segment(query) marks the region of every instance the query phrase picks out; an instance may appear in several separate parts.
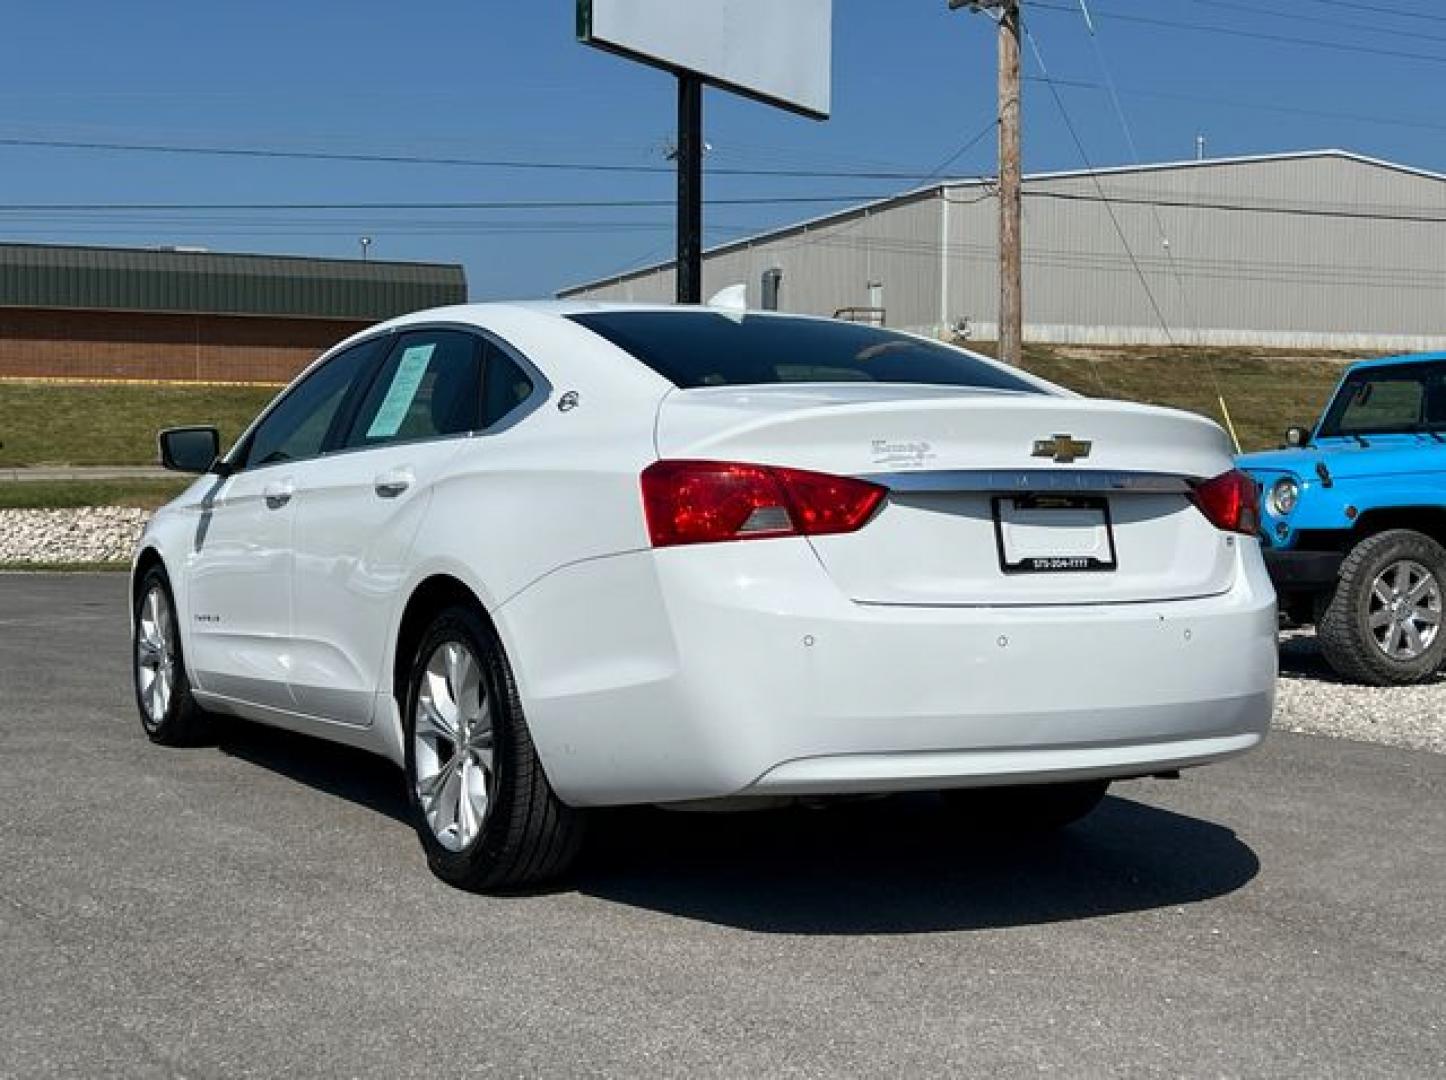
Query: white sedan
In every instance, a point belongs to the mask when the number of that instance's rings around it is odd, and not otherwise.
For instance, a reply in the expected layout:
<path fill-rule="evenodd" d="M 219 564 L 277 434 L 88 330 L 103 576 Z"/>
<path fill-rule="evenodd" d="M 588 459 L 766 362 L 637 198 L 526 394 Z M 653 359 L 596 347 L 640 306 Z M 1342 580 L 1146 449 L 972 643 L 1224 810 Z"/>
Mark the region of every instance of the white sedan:
<path fill-rule="evenodd" d="M 578 849 L 587 807 L 643 803 L 735 807 L 787 799 L 938 789 L 947 805 L 1010 827 L 1058 827 L 1090 812 L 1112 779 L 1167 773 L 1246 752 L 1264 738 L 1276 677 L 1275 601 L 1256 540 L 1257 496 L 1216 424 L 1178 411 L 1084 398 L 977 355 L 914 336 L 834 320 L 685 308 L 556 303 L 460 306 L 401 317 L 342 342 L 287 387 L 223 457 L 214 428 L 171 429 L 160 437 L 164 462 L 203 475 L 148 524 L 133 569 L 135 691 L 150 738 L 167 745 L 200 739 L 211 714 L 229 714 L 372 750 L 402 766 L 428 863 L 445 880 L 469 888 L 515 887 L 561 875 Z"/>

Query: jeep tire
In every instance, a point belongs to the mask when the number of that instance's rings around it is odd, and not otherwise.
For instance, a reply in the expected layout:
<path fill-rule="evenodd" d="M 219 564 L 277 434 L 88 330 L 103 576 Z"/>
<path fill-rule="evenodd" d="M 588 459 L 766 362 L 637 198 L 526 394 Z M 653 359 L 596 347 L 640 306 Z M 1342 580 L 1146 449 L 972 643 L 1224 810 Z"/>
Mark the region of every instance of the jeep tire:
<path fill-rule="evenodd" d="M 1443 598 L 1446 594 L 1446 549 L 1429 537 L 1409 529 L 1393 529 L 1365 537 L 1350 551 L 1342 564 L 1335 590 L 1317 621 L 1318 638 L 1326 660 L 1344 679 L 1374 686 L 1417 684 L 1432 678 L 1446 657 L 1446 633 L 1442 632 Z"/>

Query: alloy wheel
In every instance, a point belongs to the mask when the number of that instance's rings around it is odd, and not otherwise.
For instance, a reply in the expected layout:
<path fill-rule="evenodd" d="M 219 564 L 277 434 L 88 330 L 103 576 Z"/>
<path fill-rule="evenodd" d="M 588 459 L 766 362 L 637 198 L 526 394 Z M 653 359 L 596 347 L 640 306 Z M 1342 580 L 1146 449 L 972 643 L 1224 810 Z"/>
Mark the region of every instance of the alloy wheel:
<path fill-rule="evenodd" d="M 1368 626 L 1378 648 L 1389 658 L 1399 661 L 1410 661 L 1419 658 L 1431 647 L 1440 631 L 1442 616 L 1442 588 L 1435 575 L 1420 563 L 1408 559 L 1391 563 L 1373 580 L 1368 613 Z"/>
<path fill-rule="evenodd" d="M 436 647 L 426 661 L 415 697 L 413 717 L 413 744 L 416 794 L 428 826 L 439 843 L 450 852 L 468 849 L 480 834 L 490 812 L 495 792 L 495 753 L 491 711 L 479 661 L 469 645 L 459 641 L 446 641 Z"/>
<path fill-rule="evenodd" d="M 152 730 L 165 721 L 171 702 L 175 684 L 176 666 L 175 625 L 170 603 L 164 589 L 156 584 L 146 594 L 137 619 L 135 649 L 136 681 L 145 723 Z"/>

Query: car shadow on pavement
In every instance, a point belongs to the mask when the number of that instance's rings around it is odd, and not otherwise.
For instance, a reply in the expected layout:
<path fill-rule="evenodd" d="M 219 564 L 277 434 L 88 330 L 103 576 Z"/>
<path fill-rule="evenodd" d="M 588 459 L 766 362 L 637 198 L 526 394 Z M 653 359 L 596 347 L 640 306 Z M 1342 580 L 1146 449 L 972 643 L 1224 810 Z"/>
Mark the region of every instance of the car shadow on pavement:
<path fill-rule="evenodd" d="M 215 745 L 223 753 L 287 777 L 323 793 L 350 801 L 410 826 L 411 816 L 401 771 L 389 762 L 373 754 L 283 730 L 219 717 Z"/>
<path fill-rule="evenodd" d="M 1126 798 L 1109 797 L 1092 816 L 1057 835 L 1026 840 L 987 835 L 948 813 L 937 796 L 921 795 L 805 809 L 733 814 L 670 813 L 658 810 L 628 810 L 601 818 L 576 886 L 583 894 L 668 914 L 763 933 L 812 934 L 884 934 L 996 928 L 1072 920 L 1183 905 L 1230 893 L 1254 879 L 1260 867 L 1255 853 L 1226 827 Z"/>
<path fill-rule="evenodd" d="M 1220 896 L 1246 885 L 1260 870 L 1255 853 L 1227 827 L 1117 795 L 1107 798 L 1088 819 L 1056 835 L 1025 840 L 990 834 L 949 813 L 938 796 L 924 794 L 755 812 L 687 813 L 640 807 L 594 813 L 581 867 L 557 888 L 620 904 L 763 933 L 816 934 L 887 934 L 1018 926 L 1172 907 Z M 220 752 L 404 823 L 411 821 L 400 770 L 374 755 L 260 725 L 222 721 L 215 743 Z"/>

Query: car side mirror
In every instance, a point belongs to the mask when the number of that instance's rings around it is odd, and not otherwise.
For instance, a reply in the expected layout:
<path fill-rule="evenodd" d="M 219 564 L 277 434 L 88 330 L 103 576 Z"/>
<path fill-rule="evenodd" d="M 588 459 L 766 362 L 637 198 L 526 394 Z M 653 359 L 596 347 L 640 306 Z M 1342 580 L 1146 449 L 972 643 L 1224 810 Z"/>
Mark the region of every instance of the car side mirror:
<path fill-rule="evenodd" d="M 1310 429 L 1300 426 L 1291 426 L 1286 433 L 1286 446 L 1293 448 L 1299 448 L 1309 445 Z"/>
<path fill-rule="evenodd" d="M 185 473 L 207 473 L 216 465 L 220 456 L 220 435 L 216 427 L 204 426 L 165 429 L 159 433 L 158 441 L 162 466 L 166 469 Z"/>

